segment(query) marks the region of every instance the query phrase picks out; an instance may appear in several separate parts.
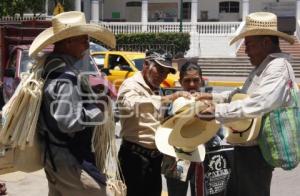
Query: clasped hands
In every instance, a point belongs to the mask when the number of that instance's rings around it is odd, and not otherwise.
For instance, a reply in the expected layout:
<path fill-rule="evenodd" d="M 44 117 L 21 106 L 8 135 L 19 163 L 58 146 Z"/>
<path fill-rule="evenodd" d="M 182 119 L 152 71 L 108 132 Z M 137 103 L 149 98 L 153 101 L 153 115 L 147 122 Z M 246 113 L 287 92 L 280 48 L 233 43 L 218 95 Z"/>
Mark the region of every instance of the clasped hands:
<path fill-rule="evenodd" d="M 197 118 L 202 119 L 200 120 L 205 120 L 210 121 L 208 120 L 213 120 L 215 117 L 214 112 L 215 114 L 215 106 L 212 102 L 212 94 L 208 93 L 196 92 L 191 93 L 186 91 L 178 91 L 172 94 L 168 95 L 167 95 L 162 98 L 163 101 L 167 102 L 171 102 L 180 97 L 183 97 L 189 99 L 194 98 L 196 102 L 197 101 L 201 101 L 208 106 L 207 107 L 207 108 L 203 110 L 199 113 L 197 114 Z"/>

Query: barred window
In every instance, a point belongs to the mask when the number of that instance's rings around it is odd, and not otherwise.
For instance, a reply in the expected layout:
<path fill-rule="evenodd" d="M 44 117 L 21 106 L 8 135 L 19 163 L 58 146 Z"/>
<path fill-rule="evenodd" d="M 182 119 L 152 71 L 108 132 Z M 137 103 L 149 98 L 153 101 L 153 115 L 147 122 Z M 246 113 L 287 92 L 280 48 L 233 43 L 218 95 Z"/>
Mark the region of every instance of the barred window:
<path fill-rule="evenodd" d="M 183 19 L 190 19 L 191 17 L 191 2 L 184 2 L 183 5 Z"/>
<path fill-rule="evenodd" d="M 220 2 L 219 5 L 219 13 L 239 13 L 239 2 L 229 1 L 223 1 L 225 2 Z"/>

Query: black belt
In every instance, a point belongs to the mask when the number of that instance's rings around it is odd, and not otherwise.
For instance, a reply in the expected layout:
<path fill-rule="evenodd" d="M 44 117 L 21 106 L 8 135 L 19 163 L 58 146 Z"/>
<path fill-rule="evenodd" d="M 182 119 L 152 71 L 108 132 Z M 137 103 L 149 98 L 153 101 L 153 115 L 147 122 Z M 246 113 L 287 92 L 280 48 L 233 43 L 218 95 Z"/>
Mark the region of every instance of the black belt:
<path fill-rule="evenodd" d="M 132 150 L 130 151 L 136 152 L 143 155 L 147 156 L 151 158 L 155 158 L 161 156 L 162 154 L 156 149 L 149 149 L 129 141 L 123 140 L 122 142 L 122 146 L 126 148 Z"/>

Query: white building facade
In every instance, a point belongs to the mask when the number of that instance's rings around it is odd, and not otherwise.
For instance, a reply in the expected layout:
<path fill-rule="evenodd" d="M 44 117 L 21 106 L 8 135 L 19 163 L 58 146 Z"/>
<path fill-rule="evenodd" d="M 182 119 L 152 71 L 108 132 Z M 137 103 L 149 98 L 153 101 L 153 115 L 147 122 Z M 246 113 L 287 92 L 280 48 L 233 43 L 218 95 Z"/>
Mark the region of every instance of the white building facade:
<path fill-rule="evenodd" d="M 96 13 L 98 9 L 97 17 L 99 17 L 98 20 L 105 21 L 111 21 L 118 22 L 116 21 L 131 22 L 141 22 L 142 13 L 146 11 L 148 12 L 148 21 L 165 22 L 174 22 L 178 21 L 180 14 L 180 0 L 104 0 L 75 0 L 75 5 L 76 9 L 85 11 L 92 10 Z M 182 0 L 183 4 L 183 17 L 184 21 L 190 21 L 193 3 L 197 3 L 197 21 L 241 21 L 243 17 L 249 13 L 259 11 L 270 11 L 275 13 L 280 17 L 292 17 L 297 15 L 296 11 L 298 0 L 219 0 Z M 143 4 L 147 4 L 147 10 L 143 10 Z M 94 14 L 92 13 L 89 17 L 90 17 Z"/>
<path fill-rule="evenodd" d="M 241 43 L 231 46 L 228 45 L 230 39 L 238 33 L 243 30 L 243 20 L 250 12 L 267 11 L 277 14 L 279 23 L 280 30 L 293 34 L 295 31 L 300 37 L 300 31 L 296 31 L 299 19 L 300 19 L 300 0 L 204 0 L 75 0 L 75 8 L 85 12 L 87 19 L 111 29 L 115 33 L 153 32 L 179 32 L 179 24 L 181 1 L 183 10 L 182 9 L 183 32 L 190 32 L 191 38 L 190 50 L 187 56 L 195 56 L 210 57 L 214 56 L 223 57 L 230 57 L 234 56 Z"/>

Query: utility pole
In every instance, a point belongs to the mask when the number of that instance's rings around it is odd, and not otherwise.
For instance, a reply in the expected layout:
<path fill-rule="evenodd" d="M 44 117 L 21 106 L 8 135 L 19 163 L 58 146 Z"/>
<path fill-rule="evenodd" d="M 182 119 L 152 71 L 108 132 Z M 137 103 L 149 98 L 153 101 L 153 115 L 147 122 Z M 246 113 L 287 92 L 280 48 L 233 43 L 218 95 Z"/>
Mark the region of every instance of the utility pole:
<path fill-rule="evenodd" d="M 179 21 L 180 21 L 179 31 L 182 32 L 182 27 L 183 13 L 183 0 L 180 0 L 180 17 Z"/>

